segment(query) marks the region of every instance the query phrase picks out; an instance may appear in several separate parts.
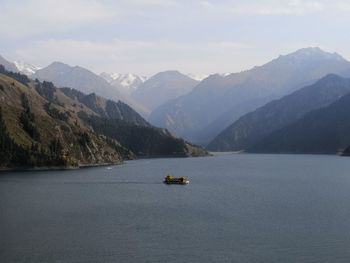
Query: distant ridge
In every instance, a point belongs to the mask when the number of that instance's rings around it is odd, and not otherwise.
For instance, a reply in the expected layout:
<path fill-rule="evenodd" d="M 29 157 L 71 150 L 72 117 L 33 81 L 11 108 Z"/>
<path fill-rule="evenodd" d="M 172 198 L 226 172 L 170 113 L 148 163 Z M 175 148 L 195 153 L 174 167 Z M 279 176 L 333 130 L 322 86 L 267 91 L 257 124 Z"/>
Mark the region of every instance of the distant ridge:
<path fill-rule="evenodd" d="M 6 70 L 13 72 L 18 72 L 18 70 L 15 64 L 7 60 L 3 57 L 0 54 L 0 65 L 3 65 Z"/>
<path fill-rule="evenodd" d="M 173 70 L 174 71 L 166 71 L 158 73 L 148 79 L 144 82 L 132 93 L 132 97 L 147 108 L 151 110 L 167 102 L 185 94 L 191 91 L 199 82 L 177 71 Z"/>
<path fill-rule="evenodd" d="M 254 111 L 243 116 L 222 132 L 208 145 L 208 149 L 214 151 L 237 151 L 249 149 L 269 135 L 273 132 L 282 128 L 300 119 L 307 113 L 313 110 L 325 107 L 329 105 L 350 92 L 350 79 L 342 78 L 336 75 L 331 74 L 323 78 L 312 85 L 308 86 L 296 91 L 289 95 L 285 96 L 278 100 L 275 100 Z"/>
<path fill-rule="evenodd" d="M 133 92 L 144 82 L 147 80 L 147 77 L 141 76 L 135 74 L 129 73 L 125 74 L 111 73 L 109 73 L 104 72 L 99 75 L 102 77 L 109 83 L 117 88 L 122 93 L 131 95 L 130 94 Z"/>
<path fill-rule="evenodd" d="M 202 81 L 189 93 L 158 107 L 150 114 L 149 121 L 155 125 L 167 128 L 174 133 L 197 143 L 206 144 L 215 138 L 219 133 L 245 114 L 258 108 L 274 99 L 278 99 L 304 86 L 309 85 L 328 74 L 332 73 L 344 76 L 350 76 L 350 63 L 336 53 L 330 53 L 323 51 L 319 48 L 304 48 L 290 54 L 279 57 L 263 65 L 238 73 L 234 73 L 224 77 L 219 75 L 212 75 Z"/>
<path fill-rule="evenodd" d="M 347 94 L 328 106 L 323 108 L 312 111 L 306 114 L 299 120 L 285 127 L 270 134 L 258 143 L 248 149 L 248 152 L 265 153 L 292 153 L 315 154 L 341 154 L 350 144 L 350 94 Z"/>
<path fill-rule="evenodd" d="M 23 61 L 15 61 L 14 63 L 19 72 L 28 76 L 30 76 L 34 74 L 37 70 L 41 69 L 41 68 L 31 64 L 27 63 Z"/>
<path fill-rule="evenodd" d="M 57 88 L 51 82 L 32 80 L 22 74 L 6 71 L 4 67 L 0 65 L 0 97 L 2 101 L 0 108 L 0 169 L 38 167 L 74 167 L 88 165 L 94 165 L 110 163 L 119 163 L 126 159 L 130 159 L 140 156 L 184 156 L 195 156 L 208 154 L 205 150 L 173 136 L 166 130 L 154 127 L 144 120 L 141 116 L 125 103 L 105 99 L 92 93 L 87 95 L 79 91 L 69 88 Z"/>
<path fill-rule="evenodd" d="M 106 81 L 105 79 L 89 70 L 79 66 L 70 66 L 64 63 L 60 62 L 53 62 L 48 66 L 36 71 L 37 72 L 30 77 L 34 78 L 38 78 L 40 80 L 45 80 L 53 82 L 56 86 L 61 87 L 68 87 L 76 89 L 85 93 L 95 93 L 100 96 L 111 99 L 116 101 L 120 100 L 128 104 L 132 107 L 138 112 L 143 115 L 147 115 L 147 110 L 143 106 L 139 104 L 134 100 L 127 94 L 123 94 L 120 90 Z"/>

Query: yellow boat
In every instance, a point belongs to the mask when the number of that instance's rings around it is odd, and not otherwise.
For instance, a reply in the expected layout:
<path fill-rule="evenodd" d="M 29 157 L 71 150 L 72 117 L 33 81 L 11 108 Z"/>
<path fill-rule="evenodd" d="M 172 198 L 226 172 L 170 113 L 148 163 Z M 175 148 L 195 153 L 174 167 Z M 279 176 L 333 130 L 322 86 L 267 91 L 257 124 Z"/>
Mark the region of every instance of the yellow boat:
<path fill-rule="evenodd" d="M 189 184 L 189 182 L 188 178 L 184 176 L 180 177 L 175 177 L 171 175 L 167 175 L 164 180 L 164 183 L 167 184 L 179 184 L 184 185 Z"/>

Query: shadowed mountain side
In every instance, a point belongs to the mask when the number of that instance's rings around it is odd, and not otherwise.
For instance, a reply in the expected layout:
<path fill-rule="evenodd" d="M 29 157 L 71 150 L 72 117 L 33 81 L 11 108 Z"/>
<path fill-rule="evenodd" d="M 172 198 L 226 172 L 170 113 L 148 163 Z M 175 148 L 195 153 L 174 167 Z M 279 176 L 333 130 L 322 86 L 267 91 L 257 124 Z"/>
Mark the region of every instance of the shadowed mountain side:
<path fill-rule="evenodd" d="M 93 128 L 95 132 L 117 140 L 123 145 L 129 149 L 138 156 L 154 157 L 159 156 L 177 156 L 181 157 L 192 156 L 202 156 L 208 154 L 205 150 L 199 147 L 193 145 L 179 138 L 175 138 L 166 130 L 149 126 L 136 126 L 116 119 L 112 120 L 94 116 L 90 116 L 90 117 L 83 113 L 78 116 Z"/>
<path fill-rule="evenodd" d="M 120 101 L 116 102 L 111 100 L 107 100 L 101 97 L 99 97 L 94 93 L 87 95 L 81 92 L 74 89 L 68 88 L 61 88 L 62 92 L 66 95 L 73 99 L 77 99 L 81 103 L 88 107 L 96 113 L 105 118 L 116 119 L 120 120 L 137 125 L 146 126 L 150 126 L 150 124 L 142 118 L 139 114 L 126 104 Z"/>
<path fill-rule="evenodd" d="M 7 168 L 30 167 L 73 166 L 112 163 L 119 163 L 125 159 L 133 158 L 141 152 L 157 157 L 161 152 L 155 150 L 153 143 L 157 142 L 158 147 L 163 150 L 162 155 L 173 156 L 185 156 L 207 154 L 205 150 L 192 146 L 173 136 L 164 130 L 152 127 L 138 114 L 125 104 L 104 99 L 93 94 L 87 95 L 75 90 L 57 88 L 50 82 L 33 81 L 23 75 L 6 71 L 3 66 L 0 66 L 0 90 L 1 110 L 0 127 L 0 147 L 1 151 L 0 168 Z M 131 142 L 135 139 L 144 143 L 132 145 L 133 151 L 111 136 L 107 136 L 102 133 L 103 128 L 95 124 L 91 126 L 81 117 L 82 115 L 94 119 L 103 119 L 105 125 L 112 125 L 123 137 L 123 143 Z M 165 138 L 162 142 L 156 138 Z M 151 136 L 154 140 L 148 140 Z"/>
<path fill-rule="evenodd" d="M 285 56 L 281 56 L 262 66 L 255 67 L 250 70 L 232 74 L 225 77 L 218 75 L 213 75 L 202 81 L 188 94 L 178 98 L 163 105 L 153 111 L 148 120 L 153 124 L 158 126 L 167 128 L 172 132 L 194 142 L 209 143 L 214 135 L 219 133 L 243 115 L 260 107 L 273 99 L 277 99 L 289 94 L 303 86 L 309 85 L 328 74 L 332 73 L 339 74 L 343 76 L 349 75 L 350 69 L 350 63 L 336 53 L 327 53 L 318 48 L 305 48 Z"/>
<path fill-rule="evenodd" d="M 221 133 L 209 144 L 207 148 L 213 151 L 237 151 L 244 150 L 251 147 L 272 132 L 282 128 L 294 122 L 310 111 L 327 106 L 346 94 L 350 92 L 350 79 L 345 79 L 335 75 L 328 75 L 312 85 L 299 90 L 278 100 L 273 101 L 258 109 L 253 112 L 246 114 Z"/>
<path fill-rule="evenodd" d="M 350 143 L 350 94 L 348 94 L 338 100 L 327 107 L 312 111 L 308 113 L 298 121 L 270 134 L 254 146 L 249 148 L 247 152 L 272 153 L 301 153 L 334 154 L 342 152 Z"/>

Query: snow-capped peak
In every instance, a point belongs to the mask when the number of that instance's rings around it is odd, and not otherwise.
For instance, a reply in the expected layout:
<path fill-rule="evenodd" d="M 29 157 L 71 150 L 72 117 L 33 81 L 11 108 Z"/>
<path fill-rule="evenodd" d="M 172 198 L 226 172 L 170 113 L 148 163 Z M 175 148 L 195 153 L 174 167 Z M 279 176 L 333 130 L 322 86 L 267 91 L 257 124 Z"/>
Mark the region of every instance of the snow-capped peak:
<path fill-rule="evenodd" d="M 115 73 L 108 73 L 104 72 L 99 75 L 102 77 L 111 84 L 115 86 L 121 86 L 124 90 L 124 92 L 130 93 L 137 89 L 138 86 L 147 80 L 147 77 L 134 74 L 130 73 L 125 74 Z"/>
<path fill-rule="evenodd" d="M 217 73 L 223 77 L 225 77 L 233 73 L 226 72 L 224 73 Z"/>
<path fill-rule="evenodd" d="M 195 80 L 200 81 L 201 81 L 209 76 L 208 74 L 200 74 L 188 73 L 187 76 Z"/>
<path fill-rule="evenodd" d="M 22 73 L 29 76 L 34 74 L 37 70 L 41 69 L 41 68 L 31 64 L 21 61 L 15 61 L 14 63 L 18 70 Z"/>
<path fill-rule="evenodd" d="M 188 73 L 187 76 L 195 80 L 200 81 L 204 80 L 205 79 L 211 75 L 207 74 L 200 74 Z M 232 73 L 215 73 L 223 77 L 225 77 L 231 74 Z"/>

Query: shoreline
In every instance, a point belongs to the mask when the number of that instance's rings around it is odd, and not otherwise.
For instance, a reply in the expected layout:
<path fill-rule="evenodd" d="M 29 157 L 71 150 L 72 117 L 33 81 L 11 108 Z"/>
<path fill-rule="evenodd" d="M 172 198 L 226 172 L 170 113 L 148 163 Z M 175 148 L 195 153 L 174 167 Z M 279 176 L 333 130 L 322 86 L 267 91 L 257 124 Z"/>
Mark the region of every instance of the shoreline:
<path fill-rule="evenodd" d="M 89 168 L 104 166 L 115 165 L 120 165 L 124 163 L 125 162 L 119 162 L 117 163 L 98 163 L 86 164 L 82 164 L 78 166 L 53 166 L 33 167 L 0 167 L 0 173 L 3 172 L 18 172 L 37 171 L 58 171 L 71 170 L 75 170 Z"/>
<path fill-rule="evenodd" d="M 55 171 L 74 170 L 91 168 L 96 167 L 100 167 L 112 165 L 121 165 L 125 163 L 125 161 L 136 160 L 146 159 L 169 158 L 195 158 L 202 157 L 211 156 L 209 153 L 208 155 L 199 156 L 177 155 L 155 155 L 139 156 L 135 158 L 129 159 L 124 160 L 120 162 L 108 163 L 97 163 L 85 164 L 81 164 L 77 166 L 54 166 L 32 167 L 0 167 L 0 173 L 5 172 L 18 172 L 39 171 Z"/>

